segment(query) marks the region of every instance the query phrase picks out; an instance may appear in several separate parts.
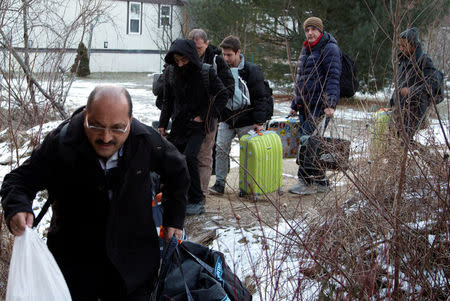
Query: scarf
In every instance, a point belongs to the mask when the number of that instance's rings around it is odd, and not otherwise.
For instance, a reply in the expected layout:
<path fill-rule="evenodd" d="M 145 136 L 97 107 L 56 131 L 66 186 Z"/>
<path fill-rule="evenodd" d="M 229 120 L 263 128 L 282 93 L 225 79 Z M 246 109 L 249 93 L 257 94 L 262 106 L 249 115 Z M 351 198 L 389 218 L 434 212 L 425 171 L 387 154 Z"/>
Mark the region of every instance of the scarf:
<path fill-rule="evenodd" d="M 321 34 L 313 43 L 309 43 L 306 39 L 303 44 L 306 50 L 310 52 L 313 47 L 318 44 L 322 37 L 323 37 L 323 33 L 321 33 Z"/>

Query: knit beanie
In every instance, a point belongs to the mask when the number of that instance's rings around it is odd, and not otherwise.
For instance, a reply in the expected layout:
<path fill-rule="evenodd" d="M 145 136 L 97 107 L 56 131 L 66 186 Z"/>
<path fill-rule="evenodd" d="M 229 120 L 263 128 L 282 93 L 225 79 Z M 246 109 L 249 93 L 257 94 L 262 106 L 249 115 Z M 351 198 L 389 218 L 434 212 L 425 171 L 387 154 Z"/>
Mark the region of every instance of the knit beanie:
<path fill-rule="evenodd" d="M 312 26 L 319 30 L 321 32 L 323 32 L 323 24 L 321 19 L 317 17 L 311 17 L 307 19 L 304 22 L 303 27 L 305 31 L 308 26 Z"/>

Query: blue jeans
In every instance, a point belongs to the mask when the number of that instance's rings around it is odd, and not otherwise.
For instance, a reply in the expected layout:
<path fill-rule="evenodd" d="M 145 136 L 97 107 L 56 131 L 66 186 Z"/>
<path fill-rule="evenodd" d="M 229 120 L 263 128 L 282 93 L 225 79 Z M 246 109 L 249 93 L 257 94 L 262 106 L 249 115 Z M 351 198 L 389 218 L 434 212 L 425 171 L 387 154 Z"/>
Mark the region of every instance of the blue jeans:
<path fill-rule="evenodd" d="M 324 111 L 321 106 L 317 106 L 307 110 L 299 110 L 299 124 L 298 133 L 299 137 L 306 135 L 311 135 L 315 130 L 324 115 Z M 328 185 L 326 178 L 325 170 L 318 168 L 314 168 L 304 167 L 300 165 L 297 174 L 299 179 L 304 181 L 307 183 L 317 183 L 323 185 Z M 318 133 L 318 135 L 322 135 L 324 133 Z"/>
<path fill-rule="evenodd" d="M 220 122 L 219 124 L 216 143 L 216 160 L 215 164 L 216 180 L 216 184 L 224 186 L 228 172 L 228 159 L 231 148 L 231 144 L 234 137 L 237 135 L 239 139 L 253 129 L 253 125 L 236 128 L 232 129 L 226 122 Z"/>

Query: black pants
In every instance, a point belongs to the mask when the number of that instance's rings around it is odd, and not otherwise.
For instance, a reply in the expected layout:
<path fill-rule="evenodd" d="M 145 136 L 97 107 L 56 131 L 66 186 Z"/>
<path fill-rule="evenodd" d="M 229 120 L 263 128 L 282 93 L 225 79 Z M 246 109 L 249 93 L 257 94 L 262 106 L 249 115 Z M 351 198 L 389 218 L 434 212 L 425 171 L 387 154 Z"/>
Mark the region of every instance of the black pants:
<path fill-rule="evenodd" d="M 309 110 L 299 110 L 299 121 L 298 136 L 300 137 L 304 135 L 311 135 L 315 130 L 318 123 L 324 116 L 324 109 L 319 105 L 314 107 Z M 298 178 L 309 184 L 314 182 L 323 185 L 328 185 L 328 182 L 326 178 L 326 174 L 324 169 L 316 167 L 307 167 L 300 165 L 297 174 Z"/>
<path fill-rule="evenodd" d="M 87 257 L 79 258 L 75 255 L 70 259 L 66 258 L 64 261 L 57 260 L 70 291 L 73 301 L 95 301 L 99 300 L 104 301 L 122 300 L 133 301 L 149 301 L 151 290 L 151 280 L 148 284 L 144 284 L 133 292 L 127 293 L 124 281 L 118 272 L 109 260 L 105 257 Z"/>
<path fill-rule="evenodd" d="M 204 201 L 204 196 L 201 187 L 199 170 L 198 165 L 198 154 L 205 135 L 199 134 L 195 134 L 188 137 L 186 143 L 182 144 L 178 144 L 174 143 L 178 150 L 185 155 L 191 181 L 188 194 L 188 202 L 192 204 L 200 203 Z"/>

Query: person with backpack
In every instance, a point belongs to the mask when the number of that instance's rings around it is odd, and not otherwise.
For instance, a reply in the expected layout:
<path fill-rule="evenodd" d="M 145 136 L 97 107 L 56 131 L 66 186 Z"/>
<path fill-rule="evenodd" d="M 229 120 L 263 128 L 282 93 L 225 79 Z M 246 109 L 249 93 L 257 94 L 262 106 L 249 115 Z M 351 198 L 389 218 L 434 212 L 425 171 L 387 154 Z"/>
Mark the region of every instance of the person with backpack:
<path fill-rule="evenodd" d="M 202 62 L 212 65 L 216 71 L 219 78 L 222 82 L 227 90 L 227 99 L 232 98 L 234 93 L 234 79 L 229 67 L 221 55 L 221 50 L 209 43 L 206 32 L 202 29 L 194 29 L 189 33 L 188 38 L 194 41 L 196 45 L 198 54 Z M 200 180 L 203 193 L 205 197 L 207 196 L 209 183 L 213 166 L 213 156 L 215 156 L 215 146 L 218 121 L 216 117 L 211 124 L 211 128 L 206 130 L 206 134 L 198 155 Z M 214 97 L 214 94 L 209 96 Z"/>
<path fill-rule="evenodd" d="M 305 20 L 303 26 L 306 37 L 297 65 L 297 72 L 295 86 L 295 96 L 292 101 L 290 115 L 294 115 L 298 112 L 300 123 L 298 136 L 310 135 L 314 132 L 320 120 L 325 116 L 331 118 L 340 99 L 340 81 L 342 69 L 342 55 L 335 38 L 329 33 L 324 30 L 323 23 L 321 19 L 317 17 L 311 17 Z M 290 188 L 289 192 L 295 194 L 311 194 L 319 192 L 326 192 L 330 190 L 328 180 L 326 179 L 325 170 L 312 169 L 299 166 L 298 173 L 298 182 L 295 186 Z"/>
<path fill-rule="evenodd" d="M 245 60 L 244 56 L 241 52 L 241 44 L 239 38 L 231 35 L 225 38 L 220 45 L 224 59 L 230 67 L 235 81 L 235 89 L 233 98 L 228 101 L 220 116 L 220 121 L 218 129 L 216 148 L 216 177 L 215 184 L 208 190 L 213 194 L 224 194 L 226 178 L 228 173 L 228 158 L 231 147 L 231 142 L 236 135 L 240 138 L 251 130 L 260 131 L 262 130 L 266 121 L 270 119 L 273 113 L 273 105 L 272 92 L 264 78 L 263 74 L 258 66 Z"/>
<path fill-rule="evenodd" d="M 186 207 L 186 215 L 193 215 L 205 213 L 204 203 L 204 196 L 201 188 L 198 164 L 198 155 L 206 133 L 210 130 L 213 123 L 226 104 L 228 93 L 213 67 L 208 64 L 203 64 L 198 55 L 196 46 L 194 41 L 189 39 L 176 39 L 172 44 L 164 60 L 173 71 L 165 73 L 173 76 L 166 77 L 164 83 L 164 100 L 160 116 L 158 130 L 162 136 L 166 136 L 166 129 L 171 118 L 172 124 L 170 133 L 167 138 L 185 155 L 191 180 L 188 196 L 188 203 Z M 207 77 L 205 82 L 205 69 Z"/>
<path fill-rule="evenodd" d="M 40 215 L 35 218 L 33 211 L 33 201 L 38 191 L 48 190 L 48 204 L 52 204 L 52 216 L 47 237 L 47 244 L 62 272 L 73 300 L 149 300 L 151 288 L 158 274 L 160 262 L 159 242 L 153 219 L 152 202 L 151 172 L 159 173 L 165 185 L 165 199 L 163 221 L 165 239 L 169 241 L 174 235 L 181 238 L 185 215 L 186 197 L 189 185 L 189 174 L 185 159 L 174 146 L 152 129 L 132 117 L 132 100 L 127 90 L 119 87 L 101 86 L 95 88 L 89 95 L 86 106 L 79 109 L 70 118 L 47 135 L 42 143 L 23 164 L 5 176 L 0 193 L 6 224 L 13 235 L 22 236 L 26 227 L 36 226 Z"/>
<path fill-rule="evenodd" d="M 390 107 L 393 108 L 392 121 L 397 134 L 402 136 L 402 127 L 403 127 L 408 141 L 412 140 L 416 132 L 424 121 L 426 117 L 426 113 L 428 106 L 434 101 L 438 104 L 442 98 L 442 89 L 443 77 L 442 73 L 435 68 L 431 59 L 428 55 L 423 52 L 421 44 L 419 41 L 419 31 L 414 27 L 401 32 L 398 44 L 399 48 L 398 57 L 398 65 L 396 78 L 398 90 L 394 92 L 390 100 Z"/>

